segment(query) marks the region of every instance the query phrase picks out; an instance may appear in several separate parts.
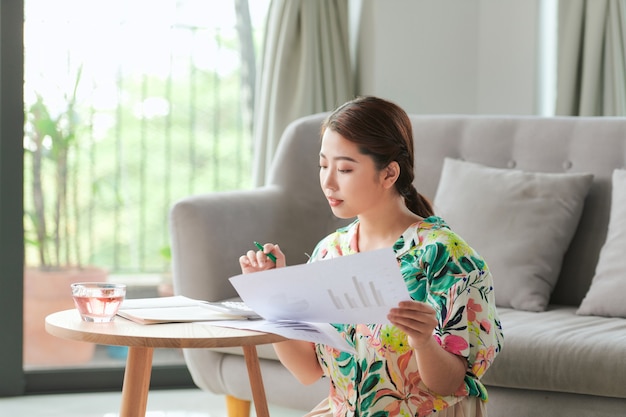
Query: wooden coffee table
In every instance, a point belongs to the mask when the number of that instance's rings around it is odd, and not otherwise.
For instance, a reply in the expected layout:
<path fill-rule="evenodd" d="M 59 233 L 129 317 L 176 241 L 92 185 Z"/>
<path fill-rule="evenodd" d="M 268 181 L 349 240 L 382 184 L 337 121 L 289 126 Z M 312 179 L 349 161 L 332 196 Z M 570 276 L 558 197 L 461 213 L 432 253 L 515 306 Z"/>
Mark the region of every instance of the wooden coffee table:
<path fill-rule="evenodd" d="M 99 344 L 129 346 L 122 390 L 120 417 L 145 417 L 152 366 L 152 361 L 154 348 L 209 348 L 242 346 L 249 376 L 257 417 L 269 417 L 269 413 L 256 349 L 256 345 L 278 342 L 286 339 L 279 335 L 243 330 L 226 328 L 195 323 L 181 323 L 141 325 L 119 317 L 110 323 L 91 323 L 82 321 L 78 312 L 74 309 L 54 313 L 46 317 L 46 330 L 51 334 L 62 338 Z"/>

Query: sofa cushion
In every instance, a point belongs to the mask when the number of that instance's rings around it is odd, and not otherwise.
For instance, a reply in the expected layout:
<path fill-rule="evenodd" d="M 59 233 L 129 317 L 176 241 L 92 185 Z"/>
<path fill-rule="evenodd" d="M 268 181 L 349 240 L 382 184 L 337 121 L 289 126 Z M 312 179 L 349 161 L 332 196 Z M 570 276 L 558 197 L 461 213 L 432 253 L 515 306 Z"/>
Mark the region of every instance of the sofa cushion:
<path fill-rule="evenodd" d="M 550 306 L 546 311 L 536 313 L 504 308 L 498 309 L 505 335 L 505 347 L 483 377 L 483 381 L 487 385 L 503 387 L 564 392 L 622 398 L 626 398 L 626 320 L 619 318 L 612 318 L 576 315 L 576 307 L 560 307 Z"/>
<path fill-rule="evenodd" d="M 543 311 L 548 304 L 550 295 L 558 279 L 563 257 L 576 230 L 586 196 L 593 178 L 592 174 L 574 174 L 540 173 L 488 167 L 479 164 L 445 158 L 441 178 L 434 201 L 435 211 L 474 248 L 484 257 L 494 276 L 496 305 L 530 311 Z"/>
<path fill-rule="evenodd" d="M 626 302 L 624 302 L 624 294 L 626 294 L 626 199 L 626 170 L 614 170 L 612 177 L 612 195 L 610 216 L 606 241 L 601 250 L 595 274 L 590 288 L 576 313 L 583 315 L 595 315 L 626 318 Z"/>

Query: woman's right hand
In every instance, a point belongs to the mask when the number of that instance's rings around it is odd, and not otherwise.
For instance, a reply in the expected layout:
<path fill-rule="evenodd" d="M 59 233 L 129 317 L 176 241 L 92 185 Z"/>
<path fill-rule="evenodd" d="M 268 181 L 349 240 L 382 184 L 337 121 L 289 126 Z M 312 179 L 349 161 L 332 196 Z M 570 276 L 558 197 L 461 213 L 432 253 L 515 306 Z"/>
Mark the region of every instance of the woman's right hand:
<path fill-rule="evenodd" d="M 250 250 L 244 255 L 240 256 L 239 261 L 241 269 L 244 274 L 272 269 L 286 266 L 286 261 L 285 256 L 277 244 L 265 243 L 263 246 L 263 250 L 254 251 Z M 276 264 L 266 255 L 270 253 L 276 257 Z"/>

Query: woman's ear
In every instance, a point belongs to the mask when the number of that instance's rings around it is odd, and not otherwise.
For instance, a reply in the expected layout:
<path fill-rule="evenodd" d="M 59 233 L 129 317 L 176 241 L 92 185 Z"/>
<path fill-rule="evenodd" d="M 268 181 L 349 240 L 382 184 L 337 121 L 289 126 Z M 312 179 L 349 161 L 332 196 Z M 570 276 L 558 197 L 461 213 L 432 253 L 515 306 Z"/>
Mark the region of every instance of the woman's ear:
<path fill-rule="evenodd" d="M 382 177 L 383 183 L 386 188 L 390 188 L 394 186 L 400 174 L 400 167 L 397 161 L 392 161 L 387 167 L 383 169 L 383 173 Z"/>

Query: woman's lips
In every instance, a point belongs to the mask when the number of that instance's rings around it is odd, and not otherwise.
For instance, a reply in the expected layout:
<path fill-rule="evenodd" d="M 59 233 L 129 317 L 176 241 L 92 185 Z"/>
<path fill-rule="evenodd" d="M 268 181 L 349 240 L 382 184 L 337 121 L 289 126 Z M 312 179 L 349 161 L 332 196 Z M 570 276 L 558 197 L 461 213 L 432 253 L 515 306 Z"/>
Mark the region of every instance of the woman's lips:
<path fill-rule="evenodd" d="M 343 201 L 344 200 L 334 199 L 336 198 L 327 197 L 328 202 L 331 207 L 336 207 L 342 203 Z"/>

